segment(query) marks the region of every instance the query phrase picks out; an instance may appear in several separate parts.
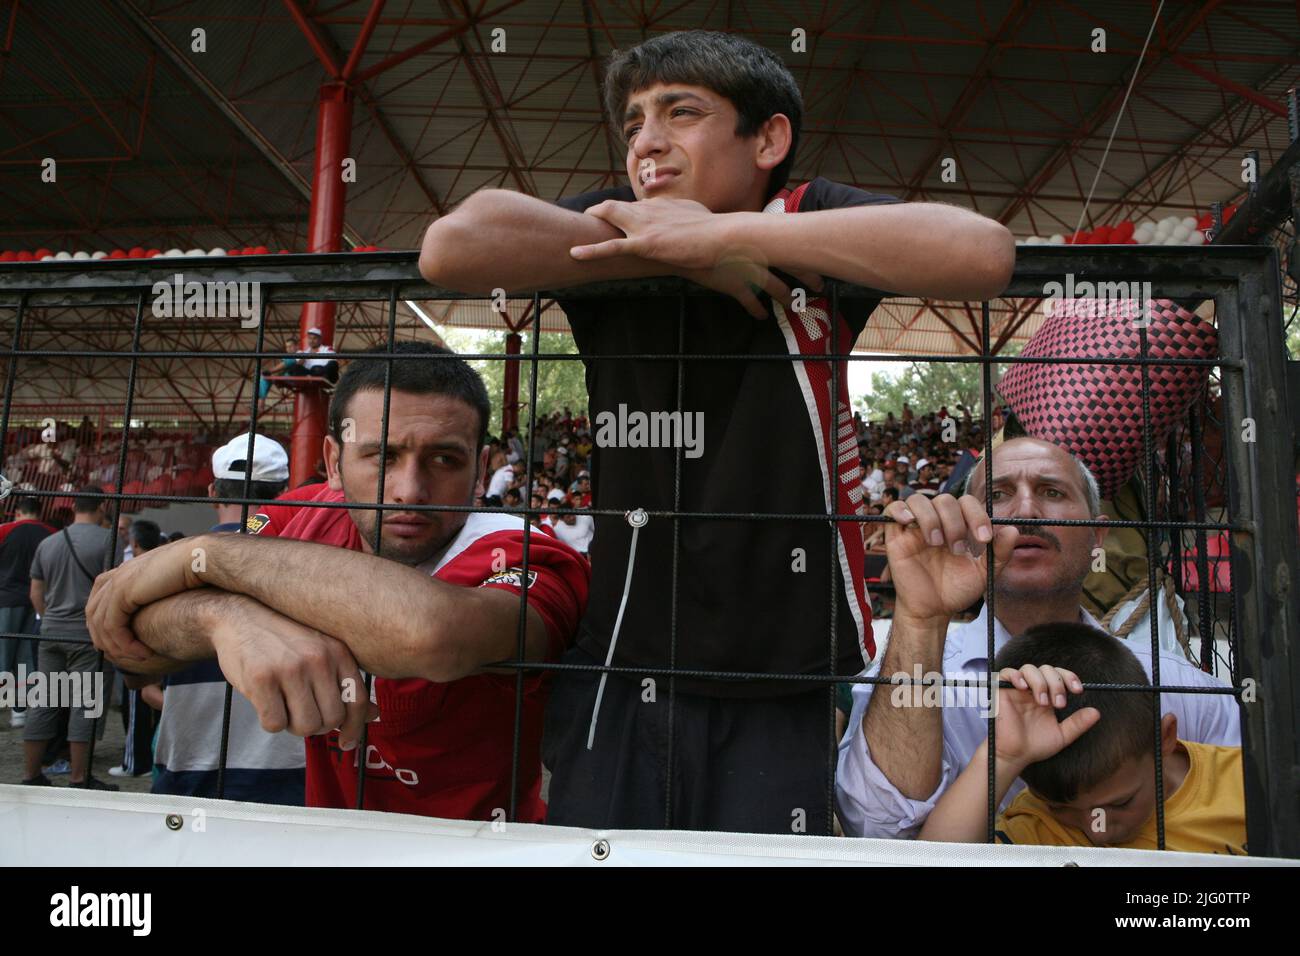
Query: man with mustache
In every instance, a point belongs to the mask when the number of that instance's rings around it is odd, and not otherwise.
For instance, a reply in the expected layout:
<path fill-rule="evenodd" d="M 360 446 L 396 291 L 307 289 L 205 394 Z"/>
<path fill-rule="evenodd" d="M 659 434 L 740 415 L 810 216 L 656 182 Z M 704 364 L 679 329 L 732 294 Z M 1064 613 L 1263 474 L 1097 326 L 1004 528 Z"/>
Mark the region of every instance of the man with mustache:
<path fill-rule="evenodd" d="M 985 467 L 981 461 L 973 468 L 966 495 L 915 496 L 889 504 L 886 543 L 897 599 L 887 650 L 869 672 L 912 681 L 940 671 L 945 678 L 981 678 L 988 669 L 988 607 L 973 621 L 949 631 L 950 619 L 980 599 L 987 581 L 986 544 L 992 542 L 994 569 L 994 651 L 1033 626 L 1055 622 L 1098 624 L 1082 607 L 1082 585 L 1107 528 L 1070 525 L 993 525 L 985 511 Z M 920 689 L 857 684 L 848 729 L 840 745 L 836 786 L 839 817 L 846 834 L 887 838 L 914 837 L 940 797 L 987 737 L 987 695 L 954 688 L 927 695 Z M 1056 445 L 1030 438 L 1015 438 L 993 449 L 990 499 L 994 518 L 1079 520 L 1101 518 L 1097 483 L 1084 464 Z M 1164 693 L 1160 713 L 1174 713 L 1188 740 L 1235 747 L 1241 743 L 1237 701 L 1224 694 Z M 1180 656 L 1160 652 L 1160 684 L 1174 686 L 1225 686 Z M 1127 645 L 1151 676 L 1153 659 L 1146 628 L 1136 628 Z M 1067 689 L 1054 671 L 1044 692 L 1058 706 L 1064 706 Z M 1004 806 L 1024 788 L 1018 780 L 1003 799 Z"/>

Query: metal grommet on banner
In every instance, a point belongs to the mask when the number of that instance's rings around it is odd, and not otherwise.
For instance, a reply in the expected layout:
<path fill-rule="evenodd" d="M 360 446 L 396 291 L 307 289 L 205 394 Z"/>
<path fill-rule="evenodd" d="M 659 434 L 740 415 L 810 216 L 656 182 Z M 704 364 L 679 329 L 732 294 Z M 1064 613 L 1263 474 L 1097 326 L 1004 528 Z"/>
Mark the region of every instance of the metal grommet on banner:
<path fill-rule="evenodd" d="M 649 517 L 646 511 L 641 508 L 637 508 L 625 514 L 626 519 L 631 527 L 635 529 L 643 527 L 648 523 Z"/>
<path fill-rule="evenodd" d="M 166 815 L 165 822 L 167 828 L 173 831 L 179 831 L 183 826 L 183 817 L 179 814 L 174 813 Z"/>
<path fill-rule="evenodd" d="M 598 861 L 603 861 L 610 856 L 611 850 L 609 842 L 601 838 L 593 843 L 591 849 L 591 854 L 594 859 Z"/>

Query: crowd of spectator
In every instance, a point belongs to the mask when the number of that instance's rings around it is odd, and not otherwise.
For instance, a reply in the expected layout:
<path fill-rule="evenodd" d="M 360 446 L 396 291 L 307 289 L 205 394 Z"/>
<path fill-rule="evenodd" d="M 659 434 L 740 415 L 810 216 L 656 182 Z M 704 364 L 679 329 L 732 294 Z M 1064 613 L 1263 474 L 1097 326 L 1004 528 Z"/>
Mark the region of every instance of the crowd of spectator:
<path fill-rule="evenodd" d="M 588 553 L 595 529 L 592 515 L 573 513 L 591 508 L 592 494 L 590 460 L 594 443 L 589 420 L 585 413 L 574 413 L 566 406 L 562 411 L 539 417 L 535 431 L 531 489 L 527 489 L 528 475 L 525 440 L 518 429 L 505 429 L 500 437 L 489 437 L 489 462 L 484 492 L 478 503 L 484 506 L 523 509 L 525 492 L 528 496 L 529 519 L 533 526 L 557 538 L 584 555 Z"/>
<path fill-rule="evenodd" d="M 984 445 L 983 421 L 973 418 L 970 407 L 957 403 L 951 413 L 947 406 L 917 415 L 908 403 L 904 403 L 901 413 L 888 412 L 883 419 L 865 422 L 859 413 L 854 415 L 863 472 L 863 483 L 869 514 L 881 515 L 891 502 L 919 494 L 931 497 L 960 487 Z M 884 524 L 874 523 L 864 528 L 868 550 L 884 550 Z"/>
<path fill-rule="evenodd" d="M 586 555 L 595 529 L 591 516 L 569 513 L 591 507 L 591 453 L 595 442 L 587 414 L 566 408 L 539 418 L 536 430 L 531 492 L 525 496 L 528 471 L 524 435 L 519 429 L 505 429 L 499 437 L 488 437 L 489 465 L 479 506 L 529 509 L 532 525 L 554 535 Z M 900 413 L 889 412 L 883 419 L 868 421 L 854 414 L 869 514 L 881 515 L 889 503 L 918 493 L 932 497 L 959 488 L 984 445 L 983 421 L 972 416 L 971 409 L 958 403 L 951 412 L 947 406 L 919 415 L 905 402 Z M 883 524 L 865 526 L 868 549 L 884 550 Z"/>

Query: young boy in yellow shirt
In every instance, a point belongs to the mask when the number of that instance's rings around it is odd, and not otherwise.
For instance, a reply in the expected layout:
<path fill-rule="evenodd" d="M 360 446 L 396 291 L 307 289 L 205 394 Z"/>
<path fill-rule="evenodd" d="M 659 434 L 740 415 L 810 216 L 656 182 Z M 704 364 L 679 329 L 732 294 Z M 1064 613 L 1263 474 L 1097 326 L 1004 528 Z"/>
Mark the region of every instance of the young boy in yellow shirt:
<path fill-rule="evenodd" d="M 1028 786 L 1001 814 L 995 831 L 1000 842 L 1042 845 L 1107 846 L 1156 850 L 1156 795 L 1152 724 L 1157 695 L 1139 690 L 1084 691 L 1082 683 L 1150 686 L 1143 668 L 1122 641 L 1084 624 L 1057 623 L 1035 627 L 1007 643 L 995 657 L 994 668 L 1009 686 L 999 689 L 996 713 L 996 796 L 999 804 L 1019 777 Z M 1246 840 L 1241 749 L 1179 740 L 1175 715 L 1167 713 L 1160 719 L 1166 849 L 1245 856 Z M 988 777 L 988 741 L 942 797 L 920 831 L 920 839 L 980 843 L 986 836 Z"/>

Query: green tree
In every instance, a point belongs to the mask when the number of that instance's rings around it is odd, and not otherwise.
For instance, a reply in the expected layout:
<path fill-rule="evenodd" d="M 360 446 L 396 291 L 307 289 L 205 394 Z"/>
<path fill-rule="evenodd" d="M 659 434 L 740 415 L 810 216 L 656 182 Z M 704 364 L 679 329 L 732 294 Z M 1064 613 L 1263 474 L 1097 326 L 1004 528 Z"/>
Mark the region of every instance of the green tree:
<path fill-rule="evenodd" d="M 570 359 L 548 361 L 544 356 L 549 352 L 576 356 L 577 350 L 571 335 L 560 333 L 542 333 L 539 344 L 540 359 L 537 363 L 538 412 L 541 416 L 568 407 L 575 412 L 587 410 L 588 401 L 585 380 L 585 367 L 581 361 Z M 459 353 L 505 355 L 505 333 L 447 327 L 442 332 L 446 346 Z M 486 359 L 469 359 L 469 363 L 482 376 L 492 405 L 493 415 L 490 430 L 494 432 L 500 429 L 506 361 Z M 526 429 L 531 379 L 531 361 L 521 360 L 519 375 L 520 427 Z M 532 334 L 529 330 L 522 335 L 521 352 L 526 357 L 532 354 Z"/>
<path fill-rule="evenodd" d="M 883 420 L 889 411 L 899 416 L 906 401 L 918 415 L 934 411 L 945 405 L 954 415 L 959 404 L 969 406 L 976 419 L 982 415 L 982 388 L 981 365 L 974 363 L 910 363 L 898 373 L 877 372 L 872 375 L 872 387 L 870 392 L 858 398 L 857 409 L 867 421 Z"/>

